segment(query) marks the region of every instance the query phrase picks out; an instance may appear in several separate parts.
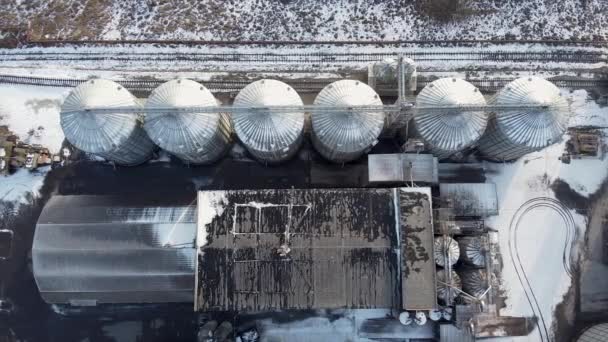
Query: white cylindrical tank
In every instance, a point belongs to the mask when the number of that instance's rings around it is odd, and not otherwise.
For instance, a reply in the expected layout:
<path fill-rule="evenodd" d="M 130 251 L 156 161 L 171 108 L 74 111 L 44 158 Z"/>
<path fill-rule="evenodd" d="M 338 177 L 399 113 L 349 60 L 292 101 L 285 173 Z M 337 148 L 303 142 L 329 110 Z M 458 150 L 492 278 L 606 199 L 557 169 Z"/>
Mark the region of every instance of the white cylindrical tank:
<path fill-rule="evenodd" d="M 450 237 L 439 236 L 435 238 L 434 243 L 434 257 L 435 261 L 438 266 L 445 267 L 447 262 L 448 262 L 447 266 L 452 266 L 458 261 L 460 254 L 458 243 Z"/>
<path fill-rule="evenodd" d="M 155 89 L 146 101 L 146 116 L 144 124 L 144 128 L 153 142 L 163 149 L 176 156 L 187 163 L 198 164 L 209 164 L 221 157 L 229 149 L 231 142 L 231 125 L 230 118 L 224 113 L 198 113 L 194 112 L 182 113 L 174 111 L 157 111 L 162 108 L 175 109 L 182 107 L 217 107 L 217 101 L 211 92 L 202 85 L 194 81 L 186 79 L 168 81 Z"/>
<path fill-rule="evenodd" d="M 501 161 L 510 161 L 532 152 L 537 151 L 559 141 L 566 130 L 570 115 L 568 103 L 555 85 L 548 81 L 537 77 L 518 78 L 511 82 L 497 94 L 492 102 L 493 105 L 502 106 L 532 106 L 536 108 L 525 108 L 509 110 L 500 110 L 494 114 L 486 132 L 478 144 L 478 148 L 482 155 L 490 160 Z"/>
<path fill-rule="evenodd" d="M 122 107 L 139 109 L 141 106 L 135 97 L 127 90 L 120 85 L 112 81 L 101 79 L 95 79 L 86 82 L 76 87 L 65 100 L 61 108 L 60 121 L 66 139 L 80 150 L 98 155 L 106 159 L 122 165 L 135 165 L 143 163 L 150 158 L 155 147 L 141 126 L 138 113 L 127 112 L 105 113 L 97 113 L 92 110 L 96 108 L 103 108 Z"/>
<path fill-rule="evenodd" d="M 486 252 L 480 237 L 464 237 L 459 239 L 458 243 L 460 248 L 460 256 L 463 261 L 468 264 L 473 266 L 480 267 L 486 267 Z"/>
<path fill-rule="evenodd" d="M 305 117 L 303 112 L 297 111 L 279 112 L 261 109 L 246 111 L 238 111 L 233 114 L 233 120 L 235 132 L 248 151 L 257 159 L 263 162 L 276 163 L 289 159 L 296 153 L 302 142 Z M 275 80 L 264 79 L 251 83 L 241 90 L 234 100 L 234 106 L 241 107 L 303 106 L 303 102 L 295 90 L 285 83 Z"/>
<path fill-rule="evenodd" d="M 347 162 L 357 159 L 371 149 L 377 142 L 378 138 L 384 127 L 385 121 L 385 116 L 384 112 L 357 110 L 356 106 L 383 106 L 378 94 L 369 86 L 358 81 L 350 80 L 341 80 L 326 86 L 316 97 L 314 104 L 318 106 L 328 106 L 345 107 L 340 111 L 316 111 L 312 113 L 312 126 L 313 130 L 312 139 L 313 145 L 320 154 L 327 159 L 336 162 Z"/>
<path fill-rule="evenodd" d="M 430 148 L 431 152 L 441 159 L 447 158 L 473 145 L 482 135 L 486 128 L 489 115 L 483 110 L 469 110 L 463 107 L 470 106 L 480 107 L 486 105 L 485 99 L 475 86 L 461 79 L 451 78 L 443 78 L 434 81 L 422 89 L 416 99 L 416 110 L 413 118 L 416 130 L 420 136 Z M 459 105 L 464 109 L 458 109 Z"/>

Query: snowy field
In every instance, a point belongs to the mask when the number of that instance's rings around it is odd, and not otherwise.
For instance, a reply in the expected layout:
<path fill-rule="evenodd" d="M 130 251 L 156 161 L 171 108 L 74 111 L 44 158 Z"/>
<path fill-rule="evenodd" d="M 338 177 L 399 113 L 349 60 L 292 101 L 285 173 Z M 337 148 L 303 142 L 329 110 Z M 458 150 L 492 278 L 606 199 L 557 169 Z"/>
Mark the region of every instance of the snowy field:
<path fill-rule="evenodd" d="M 437 11 L 428 11 L 425 1 L 383 0 L 327 1 L 307 0 L 210 0 L 193 2 L 145 0 L 108 1 L 86 0 L 10 0 L 1 2 L 0 21 L 7 26 L 26 26 L 30 20 L 32 38 L 103 39 L 171 39 L 239 40 L 367 40 L 476 39 L 504 38 L 517 39 L 583 39 L 606 38 L 608 29 L 605 24 L 608 20 L 608 3 L 603 0 L 526 0 L 507 0 L 503 1 L 481 0 L 459 1 L 465 5 L 451 10 L 456 17 L 454 22 L 445 23 L 437 19 Z"/>

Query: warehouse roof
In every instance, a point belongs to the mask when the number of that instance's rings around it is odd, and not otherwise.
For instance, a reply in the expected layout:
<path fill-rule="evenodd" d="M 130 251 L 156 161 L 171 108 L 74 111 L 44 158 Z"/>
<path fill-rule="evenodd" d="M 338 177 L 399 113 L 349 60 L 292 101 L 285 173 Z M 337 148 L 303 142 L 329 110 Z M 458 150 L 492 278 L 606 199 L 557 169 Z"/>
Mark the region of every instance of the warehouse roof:
<path fill-rule="evenodd" d="M 127 203 L 123 198 L 99 196 L 54 196 L 49 201 L 42 212 L 37 224 L 32 251 L 34 275 L 42 297 L 48 303 L 80 305 L 92 305 L 106 303 L 146 303 L 191 302 L 194 284 L 195 248 L 194 244 L 196 231 L 195 219 L 196 211 L 192 206 L 171 207 L 154 205 L 135 206 Z"/>
<path fill-rule="evenodd" d="M 402 232 L 395 209 L 399 204 L 399 189 L 379 189 L 293 190 L 267 190 L 211 191 L 199 192 L 198 257 L 196 295 L 195 303 L 197 310 L 254 310 L 332 308 L 397 308 L 401 306 L 400 268 L 398 235 Z M 430 211 L 423 214 L 430 223 Z"/>

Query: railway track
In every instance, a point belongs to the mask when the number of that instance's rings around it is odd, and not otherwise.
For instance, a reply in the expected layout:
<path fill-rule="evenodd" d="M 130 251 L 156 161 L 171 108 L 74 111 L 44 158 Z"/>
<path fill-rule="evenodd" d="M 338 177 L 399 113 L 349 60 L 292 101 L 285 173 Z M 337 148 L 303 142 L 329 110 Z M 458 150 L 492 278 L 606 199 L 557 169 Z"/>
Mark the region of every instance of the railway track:
<path fill-rule="evenodd" d="M 316 40 L 203 40 L 158 40 L 144 39 L 106 40 L 97 40 L 93 39 L 85 40 L 53 39 L 26 39 L 23 43 L 27 46 L 45 47 L 54 46 L 110 46 L 133 45 L 152 45 L 171 46 L 175 45 L 190 46 L 350 46 L 406 46 L 410 45 L 425 46 L 461 46 L 484 45 L 533 44 L 538 44 L 552 46 L 592 46 L 597 47 L 608 46 L 608 40 L 574 40 L 552 39 L 486 39 L 482 40 L 474 39 L 428 40 Z"/>
<path fill-rule="evenodd" d="M 396 53 L 295 53 L 285 54 L 263 53 L 182 53 L 172 52 L 146 53 L 130 52 L 126 53 L 86 52 L 6 52 L 0 54 L 0 62 L 47 62 L 51 61 L 72 62 L 171 62 L 222 63 L 255 64 L 313 64 L 337 63 L 341 64 L 356 63 L 371 63 L 389 58 L 396 58 L 400 55 Z M 475 52 L 441 52 L 405 51 L 401 54 L 419 62 L 442 61 L 515 62 L 554 62 L 594 64 L 599 63 L 608 63 L 608 54 L 597 51 L 556 51 L 534 52 L 511 51 Z"/>
<path fill-rule="evenodd" d="M 563 245 L 562 264 L 567 275 L 572 279 L 573 275 L 574 262 L 573 257 L 573 248 L 578 239 L 579 232 L 571 212 L 559 201 L 555 199 L 547 197 L 538 197 L 525 202 L 515 213 L 509 225 L 509 239 L 508 243 L 510 258 L 515 270 L 519 281 L 523 288 L 527 300 L 533 313 L 538 319 L 536 323 L 541 341 L 551 341 L 551 335 L 537 297 L 527 275 L 522 263 L 519 252 L 517 234 L 522 220 L 527 214 L 536 209 L 541 208 L 549 209 L 555 211 L 563 221 L 566 232 L 566 238 Z"/>
<path fill-rule="evenodd" d="M 67 79 L 23 76 L 7 75 L 0 75 L 0 84 L 30 85 L 37 86 L 60 87 L 75 87 L 88 80 L 82 79 Z M 254 80 L 216 80 L 212 81 L 200 80 L 194 80 L 203 84 L 213 92 L 227 93 L 228 92 L 238 92 Z M 573 89 L 583 89 L 608 88 L 608 79 L 581 80 L 568 79 L 564 80 L 550 80 L 559 87 Z M 126 80 L 116 81 L 126 88 L 140 94 L 146 94 L 158 86 L 167 81 L 158 79 L 139 79 L 137 80 Z M 489 92 L 494 92 L 502 88 L 515 78 L 498 78 L 494 79 L 467 79 L 482 91 Z M 318 92 L 334 80 L 330 79 L 327 80 L 318 80 L 294 81 L 286 80 L 296 91 L 303 92 Z M 377 84 L 377 90 L 381 93 L 389 94 L 396 91 L 396 85 L 382 84 Z M 419 80 L 418 87 L 420 89 L 430 83 L 433 80 Z"/>

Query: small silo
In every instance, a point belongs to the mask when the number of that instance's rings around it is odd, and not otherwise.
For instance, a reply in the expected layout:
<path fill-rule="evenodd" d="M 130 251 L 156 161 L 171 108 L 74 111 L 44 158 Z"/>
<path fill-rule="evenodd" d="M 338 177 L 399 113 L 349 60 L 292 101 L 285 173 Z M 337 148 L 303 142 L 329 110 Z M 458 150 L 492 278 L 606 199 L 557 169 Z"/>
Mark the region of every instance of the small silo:
<path fill-rule="evenodd" d="M 358 110 L 356 106 L 383 106 L 378 94 L 369 86 L 358 81 L 350 80 L 341 80 L 326 86 L 317 96 L 314 102 L 315 106 L 343 107 L 338 111 L 313 111 L 312 116 L 312 127 L 313 131 L 312 138 L 313 145 L 322 156 L 329 160 L 340 163 L 355 160 L 368 151 L 376 144 L 378 138 L 384 127 L 385 121 L 385 116 L 383 112 L 375 111 Z"/>
<path fill-rule="evenodd" d="M 436 275 L 436 285 L 437 295 L 440 300 L 447 302 L 452 302 L 459 294 L 458 290 L 462 290 L 462 285 L 461 280 L 458 274 L 453 270 L 437 270 Z M 446 272 L 450 272 L 450 278 L 449 282 L 446 278 Z"/>
<path fill-rule="evenodd" d="M 458 243 L 460 248 L 460 256 L 463 261 L 469 265 L 477 267 L 486 267 L 486 251 L 480 237 L 464 237 L 459 239 Z"/>
<path fill-rule="evenodd" d="M 224 113 L 215 112 L 211 113 L 199 113 L 195 112 L 179 113 L 177 109 L 185 107 L 217 107 L 218 103 L 212 93 L 202 85 L 194 81 L 185 79 L 168 81 L 155 89 L 145 103 L 146 113 L 144 128 L 154 143 L 163 149 L 176 156 L 187 163 L 198 164 L 208 164 L 214 162 L 226 152 L 231 143 L 231 127 L 230 118 Z"/>
<path fill-rule="evenodd" d="M 434 81 L 422 89 L 416 100 L 416 110 L 413 118 L 416 130 L 420 136 L 429 147 L 432 153 L 441 159 L 448 158 L 474 144 L 482 135 L 487 127 L 488 115 L 485 110 L 467 109 L 467 106 L 477 107 L 486 105 L 485 99 L 476 87 L 464 80 L 453 78 L 443 78 Z"/>
<path fill-rule="evenodd" d="M 65 100 L 61 108 L 60 121 L 62 129 L 67 140 L 76 147 L 82 151 L 95 154 L 121 165 L 135 165 L 143 163 L 150 158 L 155 147 L 141 126 L 138 113 L 126 112 L 96 113 L 93 109 L 120 107 L 140 109 L 141 106 L 135 97 L 127 90 L 115 82 L 101 79 L 95 79 L 86 82 L 76 87 Z"/>
<path fill-rule="evenodd" d="M 277 163 L 289 159 L 296 153 L 302 142 L 305 117 L 303 111 L 291 110 L 280 112 L 268 109 L 263 107 L 284 106 L 303 106 L 303 102 L 295 90 L 285 83 L 275 80 L 264 79 L 249 84 L 239 92 L 234 101 L 234 107 L 261 107 L 245 111 L 239 110 L 235 111 L 232 117 L 236 134 L 247 149 L 259 161 L 270 163 Z"/>
<path fill-rule="evenodd" d="M 507 161 L 516 159 L 524 155 L 541 149 L 559 141 L 566 130 L 570 114 L 568 104 L 556 86 L 549 81 L 536 77 L 518 78 L 511 82 L 496 95 L 491 104 L 498 106 L 520 106 L 524 108 L 512 109 L 501 109 L 494 114 L 490 122 L 488 129 L 478 144 L 479 150 L 484 157 L 497 161 Z"/>
<path fill-rule="evenodd" d="M 472 296 L 479 299 L 485 294 L 489 286 L 487 274 L 486 270 L 468 270 L 460 272 L 460 277 L 463 291 Z"/>
<path fill-rule="evenodd" d="M 446 261 L 448 267 L 452 266 L 457 262 L 459 258 L 460 252 L 458 244 L 455 240 L 450 237 L 439 236 L 435 238 L 434 243 L 434 258 L 437 265 L 442 267 L 446 267 Z"/>

